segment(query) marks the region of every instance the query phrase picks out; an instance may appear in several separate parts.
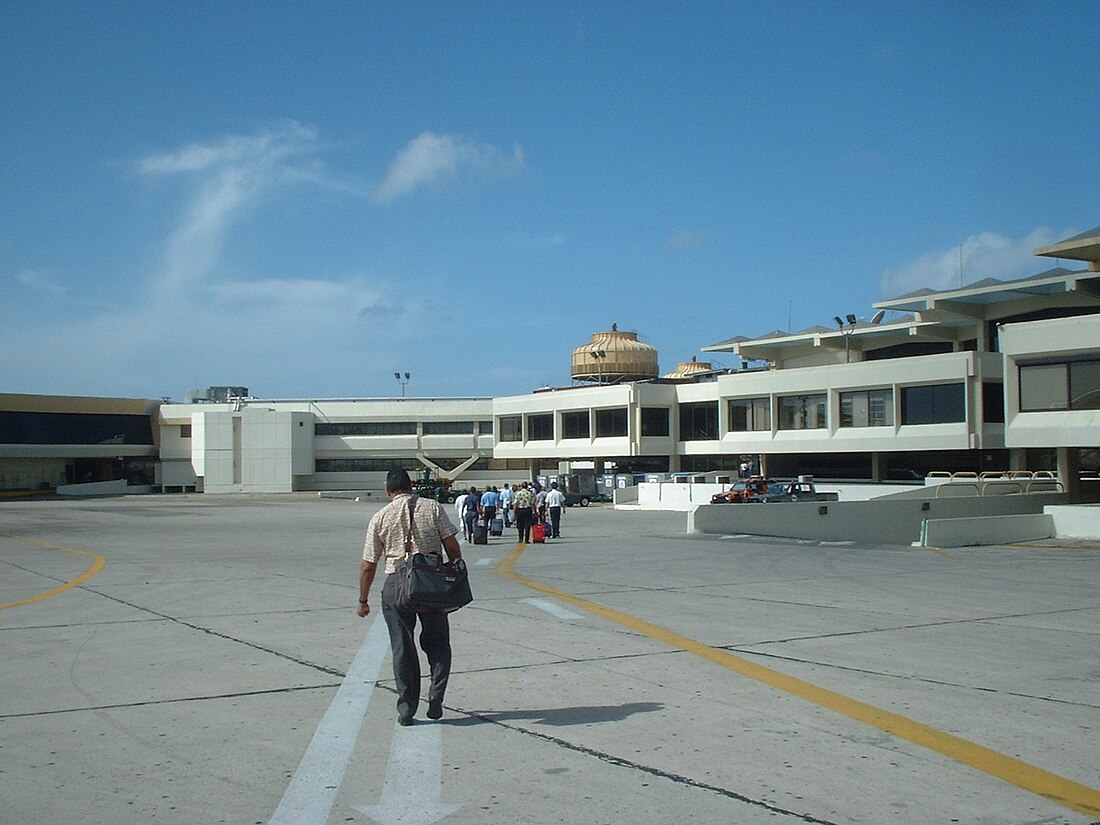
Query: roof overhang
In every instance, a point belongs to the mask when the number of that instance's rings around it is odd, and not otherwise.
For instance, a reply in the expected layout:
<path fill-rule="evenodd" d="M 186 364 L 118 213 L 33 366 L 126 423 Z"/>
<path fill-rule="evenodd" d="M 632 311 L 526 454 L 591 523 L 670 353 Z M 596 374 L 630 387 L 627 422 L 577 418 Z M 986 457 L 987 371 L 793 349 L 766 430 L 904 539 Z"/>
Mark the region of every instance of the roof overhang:
<path fill-rule="evenodd" d="M 1055 244 L 1035 249 L 1033 253 L 1040 256 L 1085 261 L 1092 263 L 1100 263 L 1100 227 L 1099 227 Z"/>
<path fill-rule="evenodd" d="M 1084 271 L 1073 271 L 1057 268 L 1039 275 L 1013 281 L 999 281 L 991 279 L 956 290 L 934 291 L 927 290 L 911 295 L 875 303 L 875 307 L 886 310 L 909 312 L 974 319 L 988 318 L 990 307 L 1035 298 L 1079 294 L 1090 302 L 1100 296 L 1100 272 Z"/>

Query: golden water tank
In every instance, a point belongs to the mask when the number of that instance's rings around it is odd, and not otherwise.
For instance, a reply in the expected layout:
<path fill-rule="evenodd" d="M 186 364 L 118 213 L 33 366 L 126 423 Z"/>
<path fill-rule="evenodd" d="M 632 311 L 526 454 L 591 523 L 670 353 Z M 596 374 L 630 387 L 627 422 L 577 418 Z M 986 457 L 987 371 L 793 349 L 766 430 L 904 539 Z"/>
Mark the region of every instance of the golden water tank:
<path fill-rule="evenodd" d="M 637 332 L 619 331 L 615 323 L 609 331 L 593 333 L 590 342 L 574 349 L 572 353 L 572 380 L 611 384 L 631 381 L 652 379 L 658 377 L 658 360 L 656 348 L 638 340 Z"/>
<path fill-rule="evenodd" d="M 691 361 L 678 363 L 676 370 L 663 376 L 666 379 L 680 380 L 697 378 L 699 375 L 713 372 L 713 368 L 711 362 L 698 362 L 693 355 Z"/>

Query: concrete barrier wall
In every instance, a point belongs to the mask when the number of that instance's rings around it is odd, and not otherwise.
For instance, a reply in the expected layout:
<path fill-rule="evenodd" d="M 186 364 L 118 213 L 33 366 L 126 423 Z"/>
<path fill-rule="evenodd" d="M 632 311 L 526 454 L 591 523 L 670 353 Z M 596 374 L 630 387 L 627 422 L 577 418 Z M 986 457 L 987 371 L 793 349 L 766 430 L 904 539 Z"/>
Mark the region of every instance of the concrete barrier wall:
<path fill-rule="evenodd" d="M 1050 538 L 1054 535 L 1054 518 L 1047 514 L 1026 514 L 944 519 L 930 519 L 925 522 L 922 545 L 932 547 L 958 547 L 978 545 L 1003 544 L 1014 542 L 1039 540 Z"/>
<path fill-rule="evenodd" d="M 1072 538 L 1100 538 L 1100 505 L 1067 505 L 1065 506 L 1049 506 L 1044 508 L 1044 512 L 1053 518 L 1054 536 Z"/>
<path fill-rule="evenodd" d="M 638 507 L 647 510 L 668 510 L 688 512 L 698 505 L 709 503 L 713 494 L 730 489 L 731 484 L 672 482 L 645 482 L 638 485 Z M 820 492 L 836 492 L 842 501 L 865 500 L 899 492 L 898 485 L 864 484 L 833 484 L 825 483 L 815 485 Z M 926 489 L 922 486 L 912 491 L 917 495 L 928 495 Z"/>
<path fill-rule="evenodd" d="M 856 541 L 875 544 L 910 544 L 920 540 L 922 523 L 927 519 L 964 518 L 1042 513 L 1045 505 L 1066 503 L 1065 494 L 958 498 L 921 500 L 897 499 L 880 499 L 872 501 L 802 502 L 751 504 L 701 505 L 688 515 L 687 531 L 715 534 L 737 534 L 764 535 L 825 541 Z"/>

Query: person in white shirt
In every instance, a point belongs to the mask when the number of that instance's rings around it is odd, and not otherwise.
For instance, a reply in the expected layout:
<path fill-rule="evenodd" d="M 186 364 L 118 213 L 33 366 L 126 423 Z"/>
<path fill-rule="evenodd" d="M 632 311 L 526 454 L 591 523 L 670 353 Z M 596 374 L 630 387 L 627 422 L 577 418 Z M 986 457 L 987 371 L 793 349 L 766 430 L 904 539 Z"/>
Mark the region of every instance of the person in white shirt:
<path fill-rule="evenodd" d="M 560 538 L 560 524 L 562 509 L 565 503 L 566 499 L 565 495 L 558 489 L 558 483 L 555 481 L 551 483 L 551 489 L 546 495 L 545 503 L 548 511 L 550 526 L 550 532 L 549 537 L 554 538 Z"/>
<path fill-rule="evenodd" d="M 455 503 L 455 509 L 459 524 L 461 525 L 464 538 L 467 542 L 471 541 L 471 537 L 468 533 L 466 527 L 466 522 L 464 516 L 464 510 L 467 494 L 463 493 L 456 498 Z"/>

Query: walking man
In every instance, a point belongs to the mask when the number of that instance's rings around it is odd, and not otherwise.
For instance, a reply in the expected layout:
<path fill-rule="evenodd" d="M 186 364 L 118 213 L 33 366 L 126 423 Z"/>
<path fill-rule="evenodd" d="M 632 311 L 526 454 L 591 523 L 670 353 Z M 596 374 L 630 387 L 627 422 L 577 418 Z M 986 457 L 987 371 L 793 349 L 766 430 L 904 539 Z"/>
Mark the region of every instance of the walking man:
<path fill-rule="evenodd" d="M 560 538 L 560 523 L 562 512 L 566 499 L 565 495 L 558 489 L 558 483 L 555 481 L 551 483 L 551 489 L 546 496 L 546 505 L 548 510 L 550 525 L 550 536 L 553 538 Z"/>
<path fill-rule="evenodd" d="M 414 633 L 417 620 L 421 622 L 420 645 L 427 656 L 430 672 L 427 716 L 431 719 L 441 719 L 452 659 L 448 614 L 434 611 L 419 613 L 403 609 L 398 604 L 399 577 L 394 574 L 407 553 L 439 554 L 441 545 L 450 561 L 461 558 L 460 546 L 455 536 L 457 532 L 440 503 L 431 499 L 413 496 L 411 479 L 405 469 L 393 469 L 387 475 L 386 490 L 391 501 L 372 517 L 368 525 L 359 576 L 359 617 L 365 617 L 370 613 L 369 594 L 379 560 L 384 559 L 386 576 L 381 595 L 382 614 L 389 631 L 397 698 L 398 723 L 404 726 L 413 724 L 420 697 L 421 669 Z"/>
<path fill-rule="evenodd" d="M 529 488 L 526 481 L 522 486 L 517 488 L 514 494 L 515 516 L 515 522 L 518 532 L 518 542 L 529 543 L 531 538 L 531 529 L 533 518 L 534 495 Z"/>

